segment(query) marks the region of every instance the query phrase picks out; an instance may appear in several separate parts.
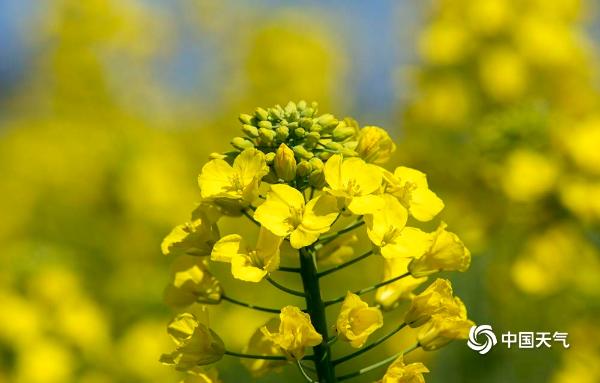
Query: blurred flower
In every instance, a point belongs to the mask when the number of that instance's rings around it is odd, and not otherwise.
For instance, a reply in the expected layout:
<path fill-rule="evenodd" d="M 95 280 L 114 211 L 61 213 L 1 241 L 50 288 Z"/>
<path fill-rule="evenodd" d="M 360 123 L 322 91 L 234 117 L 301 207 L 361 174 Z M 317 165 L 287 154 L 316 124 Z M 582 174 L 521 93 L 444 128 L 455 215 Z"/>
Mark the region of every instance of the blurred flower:
<path fill-rule="evenodd" d="M 185 313 L 179 315 L 170 322 L 167 328 L 168 332 L 177 346 L 175 351 L 169 354 L 163 354 L 160 359 L 161 363 L 172 365 L 178 370 L 186 371 L 200 365 L 204 365 L 213 363 L 221 359 L 225 351 L 224 345 L 221 339 L 211 330 L 205 325 L 199 322 L 193 314 Z"/>
<path fill-rule="evenodd" d="M 390 284 L 384 286 L 377 289 L 375 296 L 375 301 L 385 310 L 390 310 L 396 308 L 401 299 L 410 299 L 414 296 L 413 291 L 428 279 L 425 277 L 415 278 L 411 274 Z M 408 266 L 411 261 L 411 258 L 397 257 L 384 259 L 384 269 L 382 282 L 404 274 L 408 271 Z"/>
<path fill-rule="evenodd" d="M 502 177 L 502 187 L 507 196 L 517 201 L 529 202 L 539 198 L 550 191 L 553 187 L 556 181 L 559 169 L 553 161 L 546 156 L 527 150 L 520 149 L 510 153 Z"/>
<path fill-rule="evenodd" d="M 271 340 L 267 333 L 276 333 L 279 329 L 281 322 L 279 318 L 272 318 L 265 323 L 265 325 L 257 329 L 242 352 L 255 355 L 281 355 L 280 347 Z M 276 368 L 285 365 L 286 361 L 281 361 L 261 359 L 243 359 L 242 364 L 251 372 L 254 377 L 259 377 Z M 265 328 L 267 332 L 262 329 Z"/>
<path fill-rule="evenodd" d="M 212 275 L 208 269 L 207 261 L 205 259 L 192 256 L 183 255 L 177 258 L 172 265 L 172 281 L 165 290 L 165 300 L 167 304 L 177 308 L 187 306 L 197 302 L 220 302 L 222 291 L 219 281 Z"/>
<path fill-rule="evenodd" d="M 187 254 L 197 256 L 205 256 L 210 254 L 213 246 L 218 239 L 219 235 L 218 228 L 204 216 L 177 226 L 165 237 L 161 244 L 161 249 L 164 255 L 174 255 Z"/>

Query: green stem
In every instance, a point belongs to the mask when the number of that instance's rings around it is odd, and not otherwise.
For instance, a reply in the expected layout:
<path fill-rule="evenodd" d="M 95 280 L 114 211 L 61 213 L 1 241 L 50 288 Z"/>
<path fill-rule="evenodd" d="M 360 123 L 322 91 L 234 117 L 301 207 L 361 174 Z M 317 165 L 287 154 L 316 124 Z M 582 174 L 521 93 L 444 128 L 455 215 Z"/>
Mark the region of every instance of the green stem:
<path fill-rule="evenodd" d="M 225 351 L 225 355 L 233 356 L 235 357 L 249 359 L 255 359 L 272 360 L 276 360 L 285 361 L 289 359 L 285 356 L 281 355 L 261 355 L 249 354 L 239 353 L 231 351 Z M 303 359 L 307 359 L 312 356 L 308 356 Z"/>
<path fill-rule="evenodd" d="M 406 323 L 402 323 L 401 325 L 397 327 L 389 333 L 383 336 L 377 340 L 365 347 L 355 352 L 335 360 L 334 359 L 332 364 L 337 365 L 344 362 L 354 358 L 370 350 L 375 347 L 384 342 L 391 337 L 401 330 L 406 326 Z"/>
<path fill-rule="evenodd" d="M 322 343 L 313 348 L 314 354 L 314 361 L 319 383 L 336 383 L 335 374 L 331 360 L 330 346 L 328 336 L 327 323 L 324 303 L 322 299 L 317 272 L 315 256 L 313 248 L 302 248 L 299 252 L 302 280 L 304 288 L 307 310 L 310 316 L 311 322 L 317 331 L 322 335 L 323 339 Z"/>
<path fill-rule="evenodd" d="M 292 295 L 301 297 L 305 297 L 305 293 L 291 289 L 287 287 L 282 285 L 279 283 L 275 281 L 269 276 L 268 275 L 265 279 L 265 280 L 278 289 L 282 291 Z"/>
<path fill-rule="evenodd" d="M 349 266 L 366 258 L 373 254 L 373 250 L 371 250 L 351 260 L 331 268 L 318 273 L 318 277 L 320 278 L 329 274 L 337 271 Z"/>
<path fill-rule="evenodd" d="M 397 281 L 410 275 L 410 272 L 408 272 L 393 278 L 389 279 L 366 288 L 352 292 L 357 295 L 362 295 L 373 291 L 380 287 L 390 284 Z M 346 295 L 339 297 L 335 299 L 324 301 L 324 305 L 327 306 L 341 302 L 345 299 Z"/>
<path fill-rule="evenodd" d="M 233 304 L 234 304 L 251 309 L 259 311 L 279 314 L 281 310 L 279 309 L 270 308 L 259 306 L 257 306 L 253 304 L 240 301 L 230 297 L 223 294 L 221 297 L 222 300 L 227 301 Z"/>
<path fill-rule="evenodd" d="M 364 220 L 360 219 L 354 223 L 345 228 L 333 233 L 326 235 L 323 236 L 318 240 L 319 244 L 324 245 L 330 242 L 334 239 L 341 235 L 353 230 L 354 229 L 361 226 L 365 223 Z"/>

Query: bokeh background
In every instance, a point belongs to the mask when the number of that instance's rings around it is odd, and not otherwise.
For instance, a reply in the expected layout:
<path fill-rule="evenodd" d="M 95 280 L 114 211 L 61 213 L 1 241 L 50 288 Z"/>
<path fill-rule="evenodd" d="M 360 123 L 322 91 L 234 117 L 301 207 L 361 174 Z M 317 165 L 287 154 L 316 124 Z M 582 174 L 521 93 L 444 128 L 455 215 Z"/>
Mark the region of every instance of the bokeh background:
<path fill-rule="evenodd" d="M 486 356 L 477 355 L 459 341 L 433 354 L 414 354 L 432 369 L 427 382 L 507 382 L 598 383 L 600 379 L 600 92 L 598 79 L 599 3 L 594 0 L 281 1 L 133 0 L 3 0 L 0 9 L 0 382 L 30 383 L 176 382 L 182 377 L 156 361 L 172 347 L 164 329 L 173 312 L 162 301 L 171 261 L 160 254 L 159 243 L 172 226 L 186 220 L 199 194 L 195 178 L 210 152 L 226 150 L 231 137 L 237 134 L 237 114 L 297 99 L 319 102 L 320 110 L 357 118 L 361 124 L 384 126 L 400 145 L 392 163 L 413 166 L 428 173 L 431 187 L 447 202 L 443 218 L 475 254 L 470 272 L 452 276 L 457 294 L 465 299 L 471 319 L 503 331 L 568 331 L 571 349 L 508 350 L 499 346 Z M 265 317 L 225 305 L 213 314 L 216 330 L 233 349 L 241 349 Z M 227 357 L 216 365 L 225 383 L 251 380 L 239 362 Z M 400 334 L 349 370 L 401 348 L 405 341 Z M 302 381 L 294 368 L 287 367 L 277 374 L 257 379 L 262 382 Z M 329 283 L 363 286 L 363 276 L 349 271 Z M 362 381 L 379 379 L 381 370 Z"/>

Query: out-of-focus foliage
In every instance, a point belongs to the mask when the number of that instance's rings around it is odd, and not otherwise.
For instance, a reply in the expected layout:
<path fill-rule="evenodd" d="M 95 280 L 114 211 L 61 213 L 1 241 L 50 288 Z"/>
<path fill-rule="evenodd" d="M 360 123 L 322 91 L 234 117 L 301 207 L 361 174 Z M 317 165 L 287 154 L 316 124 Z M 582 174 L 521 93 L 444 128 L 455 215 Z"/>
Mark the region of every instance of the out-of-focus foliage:
<path fill-rule="evenodd" d="M 454 1 L 436 0 L 425 6 L 426 21 L 418 37 L 419 63 L 409 73 L 413 88 L 404 104 L 405 145 L 403 151 L 408 161 L 442 179 L 439 183 L 445 198 L 457 198 L 459 203 L 448 204 L 448 213 L 463 218 L 461 232 L 488 265 L 486 285 L 490 297 L 476 294 L 473 299 L 490 299 L 496 309 L 489 309 L 482 316 L 506 330 L 563 329 L 578 332 L 577 323 L 597 318 L 600 287 L 600 217 L 598 208 L 600 179 L 600 131 L 597 51 L 585 31 L 586 19 L 593 2 L 574 0 L 555 1 L 467 0 Z M 570 343 L 577 353 L 565 352 L 561 363 L 557 352 L 547 357 L 529 354 L 500 355 L 499 359 L 517 358 L 515 369 L 498 374 L 501 379 L 554 379 L 558 382 L 594 381 L 600 378 L 592 369 L 581 376 L 577 366 L 585 363 L 598 364 L 599 350 L 582 346 L 588 342 L 579 338 Z M 478 375 L 470 369 L 469 375 L 473 381 L 487 380 L 489 369 L 481 370 Z M 587 324 L 586 331 L 597 331 L 597 325 Z M 456 381 L 466 381 L 466 375 L 459 375 Z M 537 368 L 526 366 L 536 361 Z"/>
<path fill-rule="evenodd" d="M 191 108 L 206 109 L 197 98 L 180 103 L 171 87 L 161 82 L 160 73 L 177 47 L 173 45 L 181 32 L 165 9 L 137 1 L 97 0 L 90 1 L 56 0 L 46 2 L 29 25 L 29 41 L 36 47 L 26 79 L 11 95 L 4 94 L 0 143 L 0 210 L 4 214 L 0 224 L 0 300 L 0 381 L 35 383 L 166 382 L 184 379 L 157 362 L 160 354 L 171 346 L 163 330 L 171 314 L 162 302 L 163 288 L 168 277 L 168 265 L 160 254 L 159 243 L 169 227 L 184 216 L 198 197 L 194 179 L 198 164 L 206 159 L 210 141 L 225 145 L 222 131 L 214 128 L 230 108 L 257 98 L 274 100 L 291 94 L 308 95 L 332 106 L 343 64 L 335 46 L 322 29 L 309 27 L 300 32 L 286 21 L 289 15 L 275 15 L 256 24 L 261 14 L 248 8 L 245 33 L 223 35 L 219 30 L 224 26 L 194 15 L 201 13 L 197 3 L 189 3 L 187 26 L 215 44 L 228 44 L 234 49 L 218 51 L 220 62 L 236 64 L 225 73 L 237 91 L 234 98 L 220 100 L 219 110 L 201 115 Z M 275 60 L 270 53 L 280 47 L 290 50 L 279 55 L 291 60 Z M 249 321 L 247 332 L 251 332 L 256 322 Z M 271 78 L 274 86 L 266 86 L 265 78 Z M 230 328 L 240 327 L 238 322 L 231 323 Z"/>

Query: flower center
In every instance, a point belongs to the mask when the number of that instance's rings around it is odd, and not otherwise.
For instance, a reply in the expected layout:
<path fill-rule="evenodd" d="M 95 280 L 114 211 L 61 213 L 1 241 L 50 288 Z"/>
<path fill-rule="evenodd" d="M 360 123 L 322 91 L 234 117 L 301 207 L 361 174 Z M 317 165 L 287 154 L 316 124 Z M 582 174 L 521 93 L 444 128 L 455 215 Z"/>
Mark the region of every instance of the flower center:
<path fill-rule="evenodd" d="M 294 227 L 296 227 L 300 225 L 301 224 L 304 211 L 304 207 L 299 208 L 293 207 L 290 206 L 289 209 L 290 215 L 288 219 L 289 223 Z"/>

